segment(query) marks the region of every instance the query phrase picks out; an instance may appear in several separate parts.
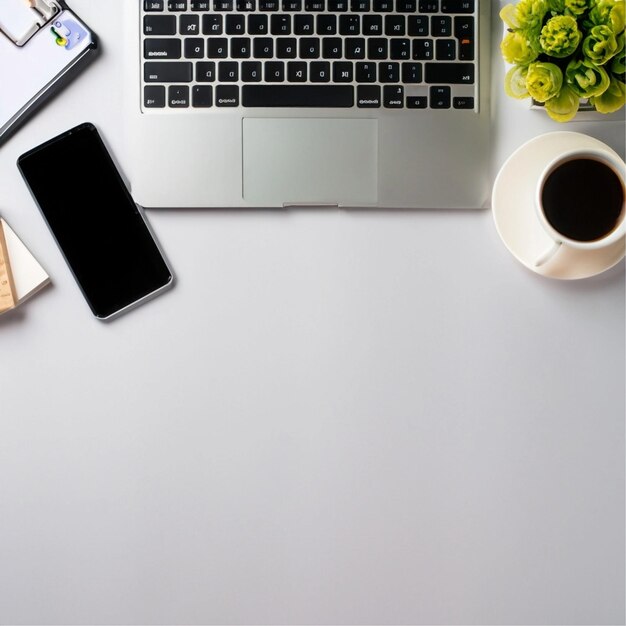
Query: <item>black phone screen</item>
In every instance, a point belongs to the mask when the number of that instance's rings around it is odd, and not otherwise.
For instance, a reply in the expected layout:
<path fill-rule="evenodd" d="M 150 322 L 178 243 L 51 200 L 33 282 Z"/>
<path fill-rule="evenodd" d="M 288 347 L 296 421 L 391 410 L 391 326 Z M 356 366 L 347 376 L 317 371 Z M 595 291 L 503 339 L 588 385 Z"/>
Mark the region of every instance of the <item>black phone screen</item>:
<path fill-rule="evenodd" d="M 83 124 L 32 150 L 20 157 L 18 165 L 77 281 L 94 314 L 100 318 L 106 318 L 172 282 L 172 275 L 127 188 L 95 127 L 91 124 Z"/>

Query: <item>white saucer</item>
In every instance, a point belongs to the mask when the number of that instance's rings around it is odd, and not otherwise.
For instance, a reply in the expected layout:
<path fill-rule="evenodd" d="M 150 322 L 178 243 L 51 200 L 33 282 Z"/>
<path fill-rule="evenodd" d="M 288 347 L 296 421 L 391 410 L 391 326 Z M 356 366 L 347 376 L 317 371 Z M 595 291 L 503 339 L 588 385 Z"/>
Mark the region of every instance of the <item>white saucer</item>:
<path fill-rule="evenodd" d="M 536 215 L 534 205 L 535 183 L 546 165 L 564 151 L 575 148 L 596 148 L 616 153 L 603 142 L 583 134 L 572 132 L 553 132 L 536 137 L 523 145 L 511 155 L 502 167 L 495 181 L 492 196 L 492 209 L 497 230 L 507 248 L 520 262 L 532 271 L 547 277 L 570 280 L 594 276 L 614 266 L 625 257 L 625 238 L 601 250 L 577 250 L 563 246 L 553 258 L 541 267 L 535 267 L 535 262 L 552 244 L 552 240 L 543 229 Z"/>

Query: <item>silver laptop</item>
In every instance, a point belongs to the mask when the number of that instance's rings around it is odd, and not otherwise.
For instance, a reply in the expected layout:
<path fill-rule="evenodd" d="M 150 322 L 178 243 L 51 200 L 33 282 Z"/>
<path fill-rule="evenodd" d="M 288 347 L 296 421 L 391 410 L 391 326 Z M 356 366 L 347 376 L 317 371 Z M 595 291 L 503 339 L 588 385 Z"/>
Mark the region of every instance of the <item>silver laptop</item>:
<path fill-rule="evenodd" d="M 485 0 L 128 0 L 125 4 L 125 35 L 127 47 L 126 134 L 129 143 L 125 163 L 135 200 L 145 207 L 267 207 L 322 206 L 400 208 L 480 208 L 489 195 L 489 2 Z"/>

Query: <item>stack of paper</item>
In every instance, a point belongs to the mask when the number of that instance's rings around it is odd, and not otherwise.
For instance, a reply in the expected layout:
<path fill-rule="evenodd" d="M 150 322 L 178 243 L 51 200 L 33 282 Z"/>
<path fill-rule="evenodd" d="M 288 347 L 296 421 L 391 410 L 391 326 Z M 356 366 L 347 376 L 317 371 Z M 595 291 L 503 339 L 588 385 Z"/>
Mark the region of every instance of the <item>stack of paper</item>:
<path fill-rule="evenodd" d="M 0 274 L 4 279 L 0 278 L 0 314 L 20 304 L 40 290 L 50 282 L 49 276 L 8 224 L 0 217 L 1 238 L 3 234 L 5 246 L 0 245 L 0 263 L 4 255 L 1 248 L 5 247 L 8 258 L 8 268 L 0 267 Z"/>

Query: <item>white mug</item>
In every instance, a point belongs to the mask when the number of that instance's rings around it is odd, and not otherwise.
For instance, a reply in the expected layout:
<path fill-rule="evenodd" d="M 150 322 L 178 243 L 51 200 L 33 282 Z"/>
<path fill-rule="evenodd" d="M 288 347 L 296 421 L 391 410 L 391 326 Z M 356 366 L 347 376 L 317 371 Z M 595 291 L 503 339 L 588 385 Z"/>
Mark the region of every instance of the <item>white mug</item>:
<path fill-rule="evenodd" d="M 535 198 L 535 205 L 537 216 L 544 229 L 554 242 L 550 249 L 541 255 L 535 263 L 536 267 L 544 265 L 564 246 L 582 250 L 593 250 L 606 247 L 614 243 L 626 234 L 626 165 L 618 156 L 608 150 L 581 148 L 566 151 L 550 162 L 543 170 L 537 182 Z M 544 189 L 546 182 L 554 172 L 568 162 L 580 160 L 592 160 L 602 163 L 611 169 L 621 183 L 621 210 L 613 228 L 599 237 L 591 240 L 581 240 L 572 238 L 557 230 L 548 219 L 544 205 Z M 588 181 L 592 186 L 594 181 Z"/>

